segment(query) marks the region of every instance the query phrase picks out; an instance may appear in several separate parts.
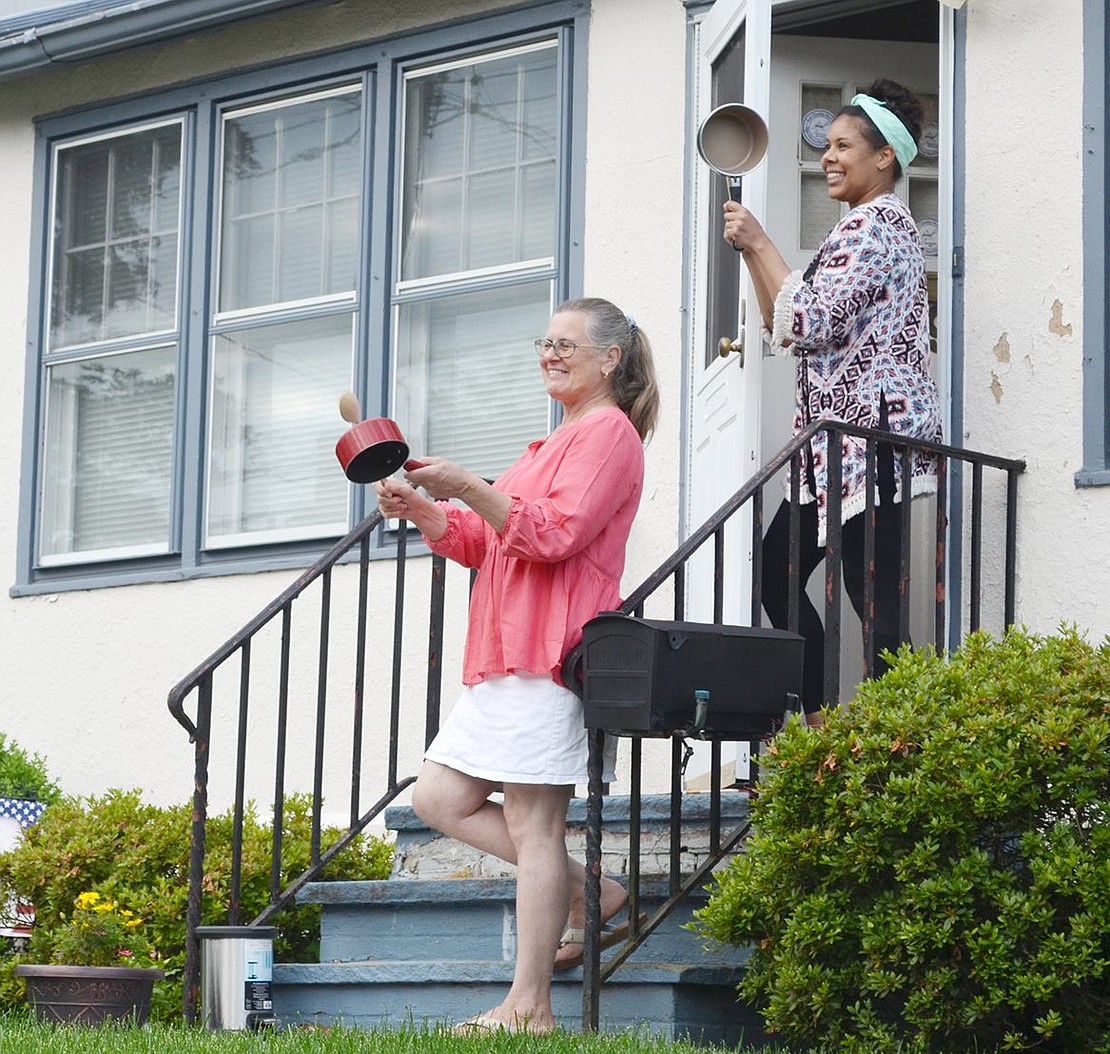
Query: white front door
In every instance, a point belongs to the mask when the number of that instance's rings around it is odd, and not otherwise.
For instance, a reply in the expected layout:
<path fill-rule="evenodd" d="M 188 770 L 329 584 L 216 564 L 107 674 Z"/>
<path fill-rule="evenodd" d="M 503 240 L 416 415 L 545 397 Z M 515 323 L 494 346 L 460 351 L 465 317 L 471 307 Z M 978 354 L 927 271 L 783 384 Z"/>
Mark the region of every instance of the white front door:
<path fill-rule="evenodd" d="M 948 259 L 951 244 L 947 146 L 951 141 L 947 112 L 950 92 L 951 12 L 939 7 L 939 42 L 849 38 L 829 31 L 829 4 L 781 0 L 717 0 L 698 27 L 695 128 L 717 104 L 741 100 L 766 118 L 771 141 L 765 164 L 743 178 L 742 201 L 759 217 L 791 267 L 804 268 L 823 236 L 840 217 L 840 205 L 828 199 L 819 166 L 821 109 L 833 113 L 860 88 L 879 76 L 901 81 L 926 98 L 931 141 L 898 189 L 909 203 L 937 259 Z M 685 535 L 701 526 L 791 435 L 794 365 L 789 357 L 765 357 L 756 298 L 739 257 L 721 238 L 721 207 L 727 191 L 724 179 L 698 160 L 694 173 L 688 221 L 692 236 L 689 292 L 691 369 Z M 711 547 L 706 545 L 687 575 L 687 619 L 750 624 L 750 515 L 743 513 L 728 528 L 725 572 L 718 582 Z M 946 396 L 948 274 L 932 276 L 938 310 L 938 379 Z M 882 7 L 882 28 L 904 38 L 899 0 L 867 5 L 872 12 Z M 772 517 L 783 492 L 774 482 L 765 489 L 764 522 Z M 718 355 L 719 339 L 741 337 L 745 354 Z M 687 771 L 695 781 L 708 767 L 707 751 L 699 750 Z M 854 677 L 862 662 L 847 662 L 845 677 Z M 853 640 L 849 622 L 843 629 L 844 641 Z"/>
<path fill-rule="evenodd" d="M 739 254 L 722 239 L 722 205 L 728 194 L 727 179 L 698 162 L 690 202 L 690 229 L 694 232 L 689 346 L 693 352 L 686 521 L 689 530 L 701 525 L 750 476 L 759 463 L 760 325 L 754 297 Z M 766 116 L 769 98 L 770 33 L 772 0 L 718 0 L 698 26 L 696 123 L 699 127 L 705 116 L 722 103 L 740 101 Z M 712 548 L 705 546 L 688 574 L 687 618 L 694 621 L 712 621 L 718 613 L 726 623 L 747 623 L 751 613 L 744 608 L 750 593 L 750 519 L 735 516 L 729 525 L 725 550 L 732 557 L 719 583 L 714 573 Z M 757 214 L 762 215 L 766 190 L 766 165 L 743 177 L 742 201 Z M 742 346 L 724 357 L 718 352 L 721 340 Z M 716 609 L 715 588 L 721 589 L 719 613 Z"/>

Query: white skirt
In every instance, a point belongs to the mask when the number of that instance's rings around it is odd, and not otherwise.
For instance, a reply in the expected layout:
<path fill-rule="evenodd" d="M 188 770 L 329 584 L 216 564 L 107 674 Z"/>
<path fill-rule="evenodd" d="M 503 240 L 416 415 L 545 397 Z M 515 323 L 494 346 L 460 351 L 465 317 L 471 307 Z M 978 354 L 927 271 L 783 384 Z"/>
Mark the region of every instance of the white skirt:
<path fill-rule="evenodd" d="M 501 783 L 569 785 L 587 783 L 588 737 L 584 726 L 582 701 L 574 693 L 545 676 L 521 673 L 495 676 L 465 688 L 424 755 L 426 759 L 478 778 Z M 609 783 L 615 779 L 616 737 L 607 735 L 602 780 Z"/>

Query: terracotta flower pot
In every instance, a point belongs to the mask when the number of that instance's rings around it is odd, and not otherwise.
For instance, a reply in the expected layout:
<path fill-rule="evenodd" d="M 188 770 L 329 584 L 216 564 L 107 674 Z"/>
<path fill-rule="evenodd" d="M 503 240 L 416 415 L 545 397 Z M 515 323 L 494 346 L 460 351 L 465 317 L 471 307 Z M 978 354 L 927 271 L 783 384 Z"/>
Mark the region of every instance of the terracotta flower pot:
<path fill-rule="evenodd" d="M 16 975 L 24 977 L 27 985 L 27 997 L 34 1007 L 36 1019 L 41 1022 L 96 1024 L 109 1020 L 140 1025 L 146 1023 L 149 1013 L 153 984 L 164 976 L 162 969 L 154 968 L 19 964 L 15 968 Z"/>

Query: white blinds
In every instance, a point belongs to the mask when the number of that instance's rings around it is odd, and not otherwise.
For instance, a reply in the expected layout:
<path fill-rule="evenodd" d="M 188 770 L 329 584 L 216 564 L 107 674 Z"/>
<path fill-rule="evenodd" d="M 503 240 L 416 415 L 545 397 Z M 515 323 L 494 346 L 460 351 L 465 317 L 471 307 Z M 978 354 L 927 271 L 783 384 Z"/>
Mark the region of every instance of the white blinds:
<path fill-rule="evenodd" d="M 46 356 L 46 424 L 40 472 L 39 563 L 46 565 L 166 552 L 171 548 L 179 260 L 181 121 L 174 121 L 57 147 L 53 169 L 49 341 Z"/>
<path fill-rule="evenodd" d="M 519 454 L 525 444 L 549 431 L 549 407 L 531 342 L 545 331 L 554 296 L 557 224 L 559 133 L 559 47 L 553 40 L 414 72 L 406 75 L 402 196 L 394 371 L 394 411 L 414 450 L 452 459 L 485 476 L 498 476 Z"/>
<path fill-rule="evenodd" d="M 87 559 L 168 551 L 170 540 L 170 503 L 172 485 L 176 349 L 173 345 L 132 353 L 81 360 L 52 366 L 48 372 L 46 450 L 43 467 L 43 509 L 40 553 L 43 564 L 76 557 Z"/>

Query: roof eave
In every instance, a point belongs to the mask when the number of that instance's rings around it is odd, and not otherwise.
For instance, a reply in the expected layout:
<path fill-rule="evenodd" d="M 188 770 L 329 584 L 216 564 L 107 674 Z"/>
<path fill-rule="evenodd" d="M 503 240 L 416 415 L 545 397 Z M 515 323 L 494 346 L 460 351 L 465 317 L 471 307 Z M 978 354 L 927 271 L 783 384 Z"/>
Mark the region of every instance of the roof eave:
<path fill-rule="evenodd" d="M 54 65 L 77 62 L 139 46 L 152 44 L 227 23 L 267 14 L 282 9 L 318 3 L 323 0 L 130 0 L 125 3 L 72 18 L 34 26 L 0 39 L 0 80 L 19 78 Z"/>

